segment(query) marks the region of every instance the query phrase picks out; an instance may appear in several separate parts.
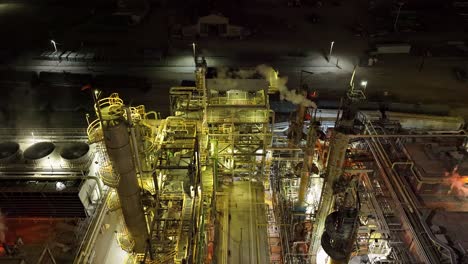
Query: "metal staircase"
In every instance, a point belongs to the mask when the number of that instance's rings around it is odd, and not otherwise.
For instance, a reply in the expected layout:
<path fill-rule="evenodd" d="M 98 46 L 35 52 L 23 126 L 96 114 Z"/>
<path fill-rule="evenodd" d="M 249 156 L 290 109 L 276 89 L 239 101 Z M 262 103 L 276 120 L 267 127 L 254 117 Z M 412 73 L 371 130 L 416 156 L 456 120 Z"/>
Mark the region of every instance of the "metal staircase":
<path fill-rule="evenodd" d="M 192 221 L 193 199 L 184 194 L 183 205 L 181 215 L 181 224 L 178 239 L 178 243 L 176 251 L 175 260 L 176 264 L 182 263 L 182 260 L 186 258 L 188 250 L 187 245 L 190 245 L 189 240 L 192 236 L 191 232 L 193 224 Z"/>

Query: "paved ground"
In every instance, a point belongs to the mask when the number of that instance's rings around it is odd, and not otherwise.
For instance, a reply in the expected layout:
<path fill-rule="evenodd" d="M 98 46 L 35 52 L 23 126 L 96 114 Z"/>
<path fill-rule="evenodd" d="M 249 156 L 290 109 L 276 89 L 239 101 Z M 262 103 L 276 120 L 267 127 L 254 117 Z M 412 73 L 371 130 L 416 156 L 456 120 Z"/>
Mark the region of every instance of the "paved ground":
<path fill-rule="evenodd" d="M 120 263 L 124 263 L 124 261 L 127 257 L 128 254 L 120 248 L 118 244 L 116 235 L 115 231 L 117 231 L 120 227 L 120 223 L 121 219 L 117 212 L 111 212 L 107 213 L 103 220 L 102 226 L 103 226 L 100 230 L 100 235 L 96 240 L 94 248 L 95 253 L 91 254 L 94 255 L 92 263 L 101 263 L 105 264 Z"/>
<path fill-rule="evenodd" d="M 371 100 L 377 100 L 385 91 L 389 92 L 397 102 L 424 104 L 446 104 L 451 106 L 454 112 L 467 116 L 466 105 L 464 99 L 468 94 L 465 83 L 457 80 L 452 70 L 453 67 L 466 64 L 463 58 L 426 58 L 421 69 L 421 58 L 405 55 L 382 56 L 377 66 L 371 67 L 357 68 L 355 80 L 358 85 L 361 80 L 368 80 L 367 92 Z M 129 95 L 128 100 L 142 101 L 140 97 L 144 97 L 144 101 L 149 108 L 157 104 L 157 110 L 167 113 L 168 87 L 179 85 L 182 80 L 194 80 L 192 56 L 188 55 L 172 56 L 163 61 L 142 63 L 135 62 L 122 65 L 99 63 L 88 64 L 80 63 L 40 61 L 24 61 L 9 66 L 18 70 L 49 71 L 101 74 L 120 74 L 142 76 L 147 77 L 152 84 L 152 89 L 142 96 L 131 91 L 122 95 Z M 301 69 L 315 73 L 312 75 L 304 74 L 303 83 L 307 84 L 310 90 L 317 90 L 321 99 L 328 99 L 337 100 L 347 89 L 357 58 L 349 57 L 339 57 L 339 53 L 332 58 L 341 58 L 339 62 L 339 68 L 333 63 L 329 63 L 320 55 L 304 57 L 294 57 L 280 56 L 276 57 L 248 56 L 206 56 L 209 66 L 218 67 L 254 67 L 260 64 L 268 64 L 279 70 L 281 76 L 288 76 L 288 86 L 293 89 L 299 87 Z M 116 90 L 125 91 L 124 87 L 116 87 Z M 61 94 L 66 90 L 62 89 Z"/>
<path fill-rule="evenodd" d="M 26 218 L 22 219 L 6 219 L 5 224 L 8 229 L 6 231 L 6 242 L 13 247 L 19 236 L 23 241 L 24 245 L 20 247 L 17 257 L 22 257 L 29 263 L 36 263 L 45 247 L 48 246 L 52 253 L 55 260 L 59 263 L 68 263 L 72 262 L 76 248 L 75 234 L 74 232 L 76 227 L 74 221 L 39 219 Z M 10 259 L 10 257 L 5 257 L 0 253 L 0 263 L 5 259 Z"/>
<path fill-rule="evenodd" d="M 267 234 L 265 209 L 263 188 L 260 184 L 243 181 L 241 182 L 234 182 L 232 186 L 228 187 L 224 190 L 228 195 L 224 197 L 226 205 L 222 210 L 221 224 L 224 231 L 221 236 L 220 243 L 216 250 L 216 255 L 218 258 L 218 263 L 235 264 L 241 264 L 245 263 L 254 264 L 268 263 L 268 249 Z M 227 228 L 223 224 L 227 223 Z"/>
<path fill-rule="evenodd" d="M 379 39 L 355 37 L 349 28 L 358 21 L 369 27 L 376 25 L 367 11 L 368 0 L 345 0 L 341 6 L 334 6 L 327 0 L 321 8 L 306 5 L 300 8 L 287 8 L 276 1 L 264 1 L 260 4 L 241 1 L 216 1 L 217 8 L 232 18 L 233 23 L 245 25 L 257 32 L 245 40 L 231 39 L 197 39 L 197 53 L 206 56 L 209 66 L 252 67 L 261 64 L 268 64 L 279 70 L 281 75 L 289 77 L 289 88 L 298 88 L 301 70 L 314 71 L 314 76 L 306 75 L 303 81 L 313 90 L 317 90 L 321 99 L 338 100 L 347 87 L 352 70 L 371 42 L 392 40 L 409 41 L 421 46 L 444 43 L 448 40 L 463 40 L 466 36 L 462 26 L 447 25 L 448 21 L 453 24 L 452 20 L 433 20 L 431 24 L 440 26 L 427 32 L 390 34 Z M 149 16 L 140 26 L 117 30 L 112 30 L 93 23 L 90 13 L 94 4 L 84 3 L 79 6 L 59 6 L 48 9 L 41 5 L 20 1 L 16 4 L 1 4 L 0 11 L 2 24 L 19 23 L 17 17 L 21 17 L 22 27 L 11 34 L 4 28 L 0 29 L 12 38 L 7 47 L 35 47 L 39 50 L 53 49 L 47 41 L 53 31 L 62 32 L 58 37 L 59 49 L 104 49 L 121 54 L 140 52 L 142 48 L 153 48 L 167 51 L 168 57 L 158 62 L 137 60 L 131 61 L 82 64 L 77 63 L 30 61 L 30 56 L 22 57 L 14 63 L 0 65 L 21 70 L 48 71 L 65 71 L 98 74 L 108 73 L 145 76 L 150 79 L 152 89 L 144 94 L 119 87 L 115 87 L 126 99 L 136 103 L 143 103 L 167 115 L 168 88 L 179 84 L 182 79 L 193 79 L 193 65 L 191 57 L 191 44 L 193 39 L 168 39 L 168 26 L 175 23 L 193 23 L 194 15 L 209 12 L 204 1 L 199 5 L 192 6 L 195 2 L 188 5 L 193 12 L 185 13 L 177 12 L 177 1 L 169 1 L 165 7 L 154 7 Z M 375 67 L 357 68 L 356 81 L 368 80 L 367 90 L 371 100 L 379 99 L 385 90 L 397 101 L 416 104 L 438 103 L 451 105 L 453 114 L 468 117 L 468 108 L 464 100 L 468 95 L 465 82 L 458 82 L 453 73 L 453 67 L 466 67 L 466 59 L 462 57 L 431 57 L 425 58 L 409 55 L 390 55 L 381 57 Z M 39 103 L 31 92 L 23 97 L 14 92 L 13 101 L 22 104 L 20 111 L 28 111 L 22 107 Z M 53 93 L 50 100 L 61 100 L 61 104 L 76 104 L 76 98 L 70 96 L 64 88 Z M 315 24 L 308 22 L 307 18 L 311 13 L 320 16 L 320 22 Z M 330 41 L 334 41 L 333 55 L 329 63 L 324 56 L 329 53 Z M 40 18 L 34 14 L 60 13 L 58 17 L 48 18 L 44 15 Z M 18 123 L 28 123 L 27 118 L 17 117 Z M 231 11 L 234 6 L 244 6 L 237 12 Z M 60 125 L 58 119 L 51 118 L 50 123 Z M 18 34 L 23 29 L 31 34 Z M 81 19 L 76 18 L 76 12 L 83 15 Z M 67 111 L 59 114 L 66 117 Z"/>

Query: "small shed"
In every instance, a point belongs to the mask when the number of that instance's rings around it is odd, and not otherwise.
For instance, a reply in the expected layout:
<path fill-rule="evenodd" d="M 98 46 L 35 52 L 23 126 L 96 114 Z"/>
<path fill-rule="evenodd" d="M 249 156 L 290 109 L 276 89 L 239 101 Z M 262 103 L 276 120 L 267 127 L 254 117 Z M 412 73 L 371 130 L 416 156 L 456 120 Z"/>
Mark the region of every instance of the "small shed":
<path fill-rule="evenodd" d="M 182 33 L 184 37 L 195 36 L 206 37 L 210 36 L 229 37 L 242 37 L 243 28 L 235 25 L 231 25 L 228 18 L 218 14 L 209 14 L 211 15 L 200 17 L 196 25 L 187 26 L 182 29 Z"/>

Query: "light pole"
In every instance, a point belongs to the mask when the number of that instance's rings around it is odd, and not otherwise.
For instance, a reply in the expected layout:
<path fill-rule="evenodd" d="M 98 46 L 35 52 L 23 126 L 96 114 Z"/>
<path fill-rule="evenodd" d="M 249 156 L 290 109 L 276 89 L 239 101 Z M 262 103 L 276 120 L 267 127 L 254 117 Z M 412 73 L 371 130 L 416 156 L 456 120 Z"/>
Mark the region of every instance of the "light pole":
<path fill-rule="evenodd" d="M 334 41 L 331 41 L 330 50 L 329 51 L 328 62 L 330 62 L 333 49 L 334 43 Z"/>
<path fill-rule="evenodd" d="M 401 8 L 404 4 L 404 2 L 398 2 L 399 7 L 397 13 L 394 24 L 394 30 L 396 33 L 397 29 L 397 25 L 401 9 Z"/>
<path fill-rule="evenodd" d="M 101 91 L 97 89 L 94 90 L 94 96 L 96 97 L 94 97 L 96 100 L 97 102 L 99 99 L 99 97 L 101 93 Z"/>
<path fill-rule="evenodd" d="M 196 56 L 196 44 L 194 43 L 192 43 L 193 52 L 193 56 L 195 64 L 197 63 Z"/>
<path fill-rule="evenodd" d="M 56 42 L 53 40 L 51 40 L 51 42 L 54 48 L 55 52 L 57 52 Z"/>

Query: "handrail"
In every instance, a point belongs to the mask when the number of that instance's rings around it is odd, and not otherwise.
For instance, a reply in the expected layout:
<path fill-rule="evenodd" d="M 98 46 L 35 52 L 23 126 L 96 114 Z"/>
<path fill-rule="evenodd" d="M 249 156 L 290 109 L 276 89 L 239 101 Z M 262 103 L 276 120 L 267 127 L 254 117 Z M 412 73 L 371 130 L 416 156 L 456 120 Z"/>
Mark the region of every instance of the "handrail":
<path fill-rule="evenodd" d="M 131 252 L 135 244 L 135 242 L 134 240 L 129 233 L 125 223 L 122 216 L 121 225 L 120 223 L 121 228 L 122 228 L 120 232 L 117 233 L 117 241 L 119 245 L 124 251 Z"/>
<path fill-rule="evenodd" d="M 99 233 L 97 229 L 101 227 L 101 224 L 105 216 L 106 208 L 110 192 L 106 192 L 105 197 L 101 200 L 105 201 L 101 203 L 97 210 L 97 216 L 96 214 L 94 220 L 89 226 L 85 233 L 85 239 L 83 239 L 77 251 L 77 255 L 74 261 L 75 264 L 86 263 L 87 259 L 89 256 L 89 252 L 92 247 L 92 245 L 96 239 Z M 90 237 L 86 239 L 87 234 Z"/>
<path fill-rule="evenodd" d="M 108 97 L 100 99 L 95 103 L 94 108 L 99 117 L 102 118 L 102 116 L 101 109 L 105 108 L 109 108 L 108 114 L 111 115 L 121 116 L 123 114 L 121 113 L 115 113 L 111 110 L 123 110 L 122 107 L 124 106 L 123 101 L 119 96 L 117 93 L 113 93 Z"/>
<path fill-rule="evenodd" d="M 154 115 L 154 118 L 152 119 L 157 120 L 159 119 L 159 113 L 158 113 L 154 111 L 150 111 L 146 113 L 145 112 L 144 118 L 146 119 L 150 119 L 149 117 L 150 115 Z"/>
<path fill-rule="evenodd" d="M 90 143 L 94 143 L 99 141 L 102 140 L 103 136 L 101 127 L 101 123 L 99 119 L 96 119 L 89 124 L 87 129 L 86 132 Z"/>
<path fill-rule="evenodd" d="M 101 108 L 104 107 L 112 105 L 122 105 L 123 107 L 123 100 L 119 97 L 118 93 L 112 93 L 109 97 L 103 98 L 98 100 L 96 104 Z"/>

